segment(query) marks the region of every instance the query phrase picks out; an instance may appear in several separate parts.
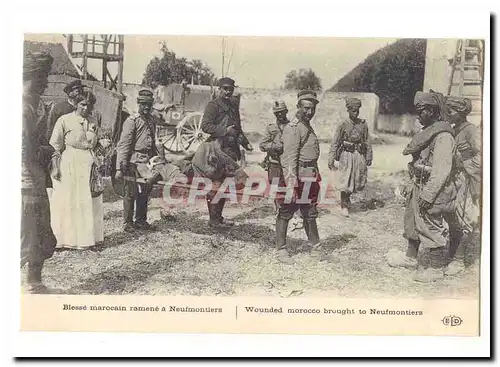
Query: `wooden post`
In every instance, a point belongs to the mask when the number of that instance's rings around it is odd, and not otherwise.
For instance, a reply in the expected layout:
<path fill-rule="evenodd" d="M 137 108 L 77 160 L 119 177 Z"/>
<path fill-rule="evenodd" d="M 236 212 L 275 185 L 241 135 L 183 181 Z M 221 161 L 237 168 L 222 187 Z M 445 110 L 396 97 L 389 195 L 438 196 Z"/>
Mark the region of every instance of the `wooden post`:
<path fill-rule="evenodd" d="M 68 35 L 68 40 L 67 44 L 68 54 L 71 55 L 73 51 L 73 35 L 71 34 Z"/>
<path fill-rule="evenodd" d="M 106 88 L 107 88 L 107 62 L 104 58 L 102 61 L 102 75 L 103 87 Z"/>
<path fill-rule="evenodd" d="M 464 74 L 465 68 L 465 56 L 466 40 L 462 40 L 461 56 L 460 73 L 459 94 L 460 98 L 463 94 L 464 81 L 465 73 Z"/>
<path fill-rule="evenodd" d="M 118 71 L 117 80 L 118 78 L 117 85 L 117 92 L 121 94 L 122 93 L 123 73 L 124 52 L 124 38 L 123 34 L 118 36 L 119 40 L 119 56 L 118 67 Z"/>
<path fill-rule="evenodd" d="M 86 81 L 88 78 L 87 65 L 87 61 L 88 43 L 88 35 L 84 35 L 83 46 L 83 77 Z"/>

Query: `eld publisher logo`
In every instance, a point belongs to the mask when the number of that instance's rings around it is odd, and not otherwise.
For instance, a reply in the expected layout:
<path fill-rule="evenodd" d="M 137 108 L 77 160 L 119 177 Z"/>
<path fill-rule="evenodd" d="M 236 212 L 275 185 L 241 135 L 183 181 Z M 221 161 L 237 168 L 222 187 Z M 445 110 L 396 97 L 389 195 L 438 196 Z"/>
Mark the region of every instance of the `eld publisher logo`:
<path fill-rule="evenodd" d="M 463 321 L 460 317 L 456 316 L 452 315 L 454 316 L 446 316 L 441 320 L 444 325 L 453 327 L 461 325 Z"/>

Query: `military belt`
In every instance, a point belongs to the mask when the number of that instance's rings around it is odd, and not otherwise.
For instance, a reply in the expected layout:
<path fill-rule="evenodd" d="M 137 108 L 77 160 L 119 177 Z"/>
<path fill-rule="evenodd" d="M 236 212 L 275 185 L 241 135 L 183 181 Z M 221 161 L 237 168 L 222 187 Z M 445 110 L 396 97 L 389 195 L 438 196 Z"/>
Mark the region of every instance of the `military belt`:
<path fill-rule="evenodd" d="M 317 166 L 317 161 L 310 161 L 306 162 L 299 162 L 299 167 L 305 168 L 314 167 L 316 168 Z"/>

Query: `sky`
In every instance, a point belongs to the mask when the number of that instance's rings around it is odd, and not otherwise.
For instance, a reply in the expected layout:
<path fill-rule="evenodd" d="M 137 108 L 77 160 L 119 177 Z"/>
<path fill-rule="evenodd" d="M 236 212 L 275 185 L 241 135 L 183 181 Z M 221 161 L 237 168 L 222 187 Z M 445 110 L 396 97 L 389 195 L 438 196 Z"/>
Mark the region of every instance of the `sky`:
<path fill-rule="evenodd" d="M 324 88 L 329 88 L 373 52 L 397 40 L 396 39 L 382 38 L 308 38 L 286 37 L 225 37 L 226 50 L 225 75 L 234 78 L 238 86 L 244 87 L 274 89 L 282 85 L 286 75 L 291 69 L 310 68 L 320 77 Z M 222 71 L 222 36 L 176 36 L 160 35 L 156 36 L 126 35 L 124 39 L 124 71 L 123 78 L 125 83 L 141 83 L 144 70 L 151 59 L 155 56 L 161 56 L 160 42 L 165 40 L 168 48 L 175 52 L 177 56 L 189 59 L 202 59 L 220 78 Z M 61 34 L 26 34 L 24 39 L 41 42 L 53 42 L 66 44 L 66 38 Z M 98 78 L 101 74 L 101 64 L 91 59 L 88 70 Z M 114 66 L 110 66 L 111 71 L 115 71 Z M 75 62 L 81 63 L 80 59 Z"/>

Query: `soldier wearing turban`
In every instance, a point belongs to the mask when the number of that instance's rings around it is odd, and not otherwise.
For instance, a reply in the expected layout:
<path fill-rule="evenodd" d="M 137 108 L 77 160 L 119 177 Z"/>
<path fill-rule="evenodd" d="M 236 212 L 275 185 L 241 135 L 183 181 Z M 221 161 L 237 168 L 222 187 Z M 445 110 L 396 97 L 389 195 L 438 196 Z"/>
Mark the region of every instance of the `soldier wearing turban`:
<path fill-rule="evenodd" d="M 414 280 L 421 282 L 433 282 L 443 278 L 446 264 L 446 246 L 448 239 L 445 229 L 445 222 L 449 223 L 453 214 L 460 181 L 454 156 L 456 146 L 452 128 L 448 122 L 442 120 L 443 113 L 443 98 L 441 94 L 431 92 L 427 93 L 417 92 L 414 99 L 414 103 L 419 121 L 423 127 L 421 131 L 415 134 L 411 141 L 403 151 L 403 155 L 411 155 L 414 159 L 408 164 L 410 176 L 412 182 L 410 188 L 405 192 L 407 200 L 404 218 L 404 237 L 409 241 L 406 253 L 396 253 L 388 257 L 389 266 L 417 269 Z M 422 249 L 428 250 L 429 256 L 418 256 Z"/>
<path fill-rule="evenodd" d="M 50 218 L 50 207 L 46 188 L 50 159 L 54 150 L 48 143 L 45 133 L 47 110 L 40 98 L 48 83 L 48 76 L 54 59 L 47 53 L 28 53 L 24 55 L 23 74 L 23 115 L 22 138 L 22 179 L 21 183 L 22 205 L 21 228 L 21 267 L 28 263 L 28 274 L 27 281 L 31 292 L 37 293 L 47 291 L 42 282 L 42 272 L 44 261 L 52 256 L 57 242 L 51 227 Z"/>
<path fill-rule="evenodd" d="M 367 178 L 367 166 L 371 165 L 373 157 L 372 148 L 370 141 L 368 128 L 366 121 L 358 118 L 362 102 L 357 98 L 347 98 L 345 102 L 349 117 L 338 126 L 335 132 L 330 149 L 328 165 L 331 170 L 334 169 L 335 160 L 339 162 L 339 169 L 336 177 L 337 183 L 337 188 L 340 192 L 341 198 L 341 212 L 345 217 L 349 216 L 348 210 L 351 204 L 350 199 L 351 194 L 363 190 L 366 184 Z"/>
<path fill-rule="evenodd" d="M 479 221 L 479 208 L 481 185 L 481 141 L 480 130 L 474 125 L 467 121 L 467 115 L 472 111 L 472 105 L 470 99 L 458 97 L 450 96 L 446 98 L 446 103 L 448 118 L 454 129 L 455 139 L 458 153 L 460 157 L 462 171 L 464 174 L 464 183 L 457 199 L 456 221 L 451 222 L 456 226 L 450 231 L 457 236 L 451 240 L 448 255 L 449 262 L 445 275 L 454 275 L 459 273 L 464 270 L 465 252 L 468 247 L 478 236 L 477 232 Z"/>

